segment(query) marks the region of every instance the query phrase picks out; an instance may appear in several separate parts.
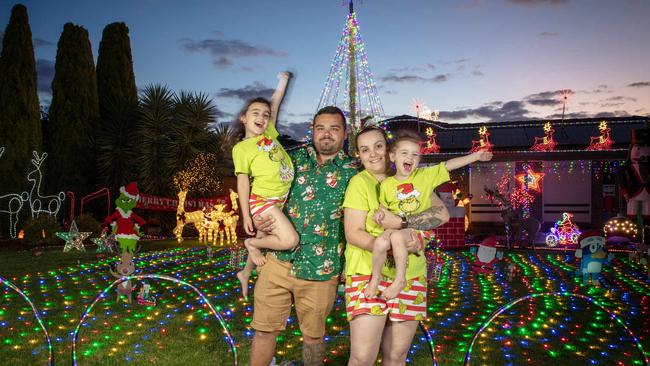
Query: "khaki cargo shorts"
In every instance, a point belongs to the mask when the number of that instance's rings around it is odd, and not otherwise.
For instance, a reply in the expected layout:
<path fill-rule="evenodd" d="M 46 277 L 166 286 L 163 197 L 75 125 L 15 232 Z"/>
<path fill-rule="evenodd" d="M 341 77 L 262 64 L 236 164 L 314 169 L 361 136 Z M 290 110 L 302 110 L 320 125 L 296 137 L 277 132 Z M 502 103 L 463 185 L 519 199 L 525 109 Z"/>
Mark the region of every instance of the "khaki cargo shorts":
<path fill-rule="evenodd" d="M 319 338 L 325 336 L 325 321 L 332 309 L 336 296 L 338 281 L 338 276 L 326 281 L 312 281 L 300 279 L 290 275 L 291 263 L 278 260 L 275 256 L 268 254 L 266 264 L 257 268 L 259 275 L 254 288 L 254 311 L 251 326 L 256 330 L 270 332 L 284 330 L 291 312 L 292 298 L 293 297 L 300 328 L 302 334 L 314 338 Z"/>

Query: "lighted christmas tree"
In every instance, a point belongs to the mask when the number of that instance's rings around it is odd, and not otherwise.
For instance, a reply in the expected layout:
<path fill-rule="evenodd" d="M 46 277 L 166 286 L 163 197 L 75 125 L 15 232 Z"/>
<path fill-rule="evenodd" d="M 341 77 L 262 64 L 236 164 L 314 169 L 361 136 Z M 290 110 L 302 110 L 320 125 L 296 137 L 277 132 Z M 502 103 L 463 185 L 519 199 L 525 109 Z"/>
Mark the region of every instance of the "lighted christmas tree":
<path fill-rule="evenodd" d="M 375 122 L 384 116 L 384 111 L 378 96 L 376 85 L 370 70 L 365 50 L 365 45 L 362 39 L 353 5 L 353 0 L 349 0 L 349 12 L 345 27 L 334 58 L 331 65 L 329 74 L 319 101 L 318 109 L 330 105 L 334 105 L 344 110 L 352 127 L 352 135 L 349 141 L 354 141 L 353 135 L 367 123 Z M 350 150 L 353 151 L 354 147 L 350 145 Z"/>

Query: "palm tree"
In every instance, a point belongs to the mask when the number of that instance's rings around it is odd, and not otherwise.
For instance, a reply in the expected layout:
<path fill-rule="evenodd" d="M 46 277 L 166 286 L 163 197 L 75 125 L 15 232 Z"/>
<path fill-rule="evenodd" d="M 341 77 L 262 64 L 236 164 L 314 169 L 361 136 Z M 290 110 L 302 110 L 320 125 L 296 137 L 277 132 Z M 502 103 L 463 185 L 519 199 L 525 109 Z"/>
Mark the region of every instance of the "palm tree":
<path fill-rule="evenodd" d="M 113 119 L 110 123 L 102 122 L 96 134 L 95 141 L 98 153 L 97 162 L 99 181 L 110 188 L 112 192 L 116 192 L 118 187 L 125 184 L 134 179 L 137 171 L 135 164 L 135 150 L 137 123 L 137 104 L 134 106 L 132 102 L 122 99 L 115 99 L 108 101 L 107 106 Z"/>
<path fill-rule="evenodd" d="M 196 94 L 182 91 L 174 100 L 174 119 L 169 134 L 172 143 L 171 148 L 172 156 L 170 162 L 170 168 L 174 171 L 182 170 L 190 160 L 194 159 L 198 154 L 206 150 L 209 145 L 209 139 L 208 126 L 215 121 L 215 109 L 207 95 L 202 93 Z"/>
<path fill-rule="evenodd" d="M 141 92 L 139 115 L 140 125 L 137 132 L 138 138 L 138 144 L 137 148 L 139 173 L 139 185 L 143 191 L 151 194 L 164 195 L 170 193 L 170 182 L 173 169 L 169 166 L 174 154 L 171 150 L 176 143 L 170 139 L 170 131 L 173 127 L 174 119 L 175 101 L 174 94 L 166 86 L 158 85 L 149 85 Z"/>

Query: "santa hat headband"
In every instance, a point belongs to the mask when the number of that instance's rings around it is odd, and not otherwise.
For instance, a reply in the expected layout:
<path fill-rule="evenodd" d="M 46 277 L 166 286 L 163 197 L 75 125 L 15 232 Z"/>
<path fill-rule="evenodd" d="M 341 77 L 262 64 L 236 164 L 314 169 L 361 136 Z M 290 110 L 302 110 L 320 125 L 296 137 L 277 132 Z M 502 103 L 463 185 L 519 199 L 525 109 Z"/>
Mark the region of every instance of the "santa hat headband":
<path fill-rule="evenodd" d="M 140 199 L 139 198 L 139 190 L 136 182 L 132 182 L 128 184 L 128 185 L 120 187 L 120 192 L 129 198 L 136 200 Z"/>

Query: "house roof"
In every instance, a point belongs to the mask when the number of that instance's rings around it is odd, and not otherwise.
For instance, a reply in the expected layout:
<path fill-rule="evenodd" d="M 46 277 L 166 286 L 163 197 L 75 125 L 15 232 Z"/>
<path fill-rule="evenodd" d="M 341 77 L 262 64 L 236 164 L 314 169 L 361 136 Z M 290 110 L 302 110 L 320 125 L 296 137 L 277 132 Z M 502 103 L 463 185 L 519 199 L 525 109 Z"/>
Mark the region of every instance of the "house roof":
<path fill-rule="evenodd" d="M 433 162 L 468 153 L 472 146 L 472 141 L 479 141 L 478 129 L 484 125 L 490 133 L 489 140 L 493 145 L 494 161 L 531 160 L 622 160 L 626 158 L 633 129 L 649 128 L 650 117 L 634 116 L 624 117 L 553 120 L 535 120 L 504 122 L 469 123 L 449 123 L 437 121 L 433 122 L 406 115 L 402 115 L 379 122 L 381 126 L 391 130 L 405 128 L 417 130 L 423 135 L 427 127 L 433 127 L 436 133 L 436 141 L 440 148 L 440 153 L 426 156 L 424 161 Z M 586 151 L 591 137 L 600 136 L 599 125 L 604 120 L 611 130 L 610 136 L 613 141 L 612 150 L 602 151 Z M 549 152 L 530 151 L 536 139 L 544 136 L 544 125 L 549 121 L 554 129 L 553 139 L 557 142 L 555 151 Z"/>

